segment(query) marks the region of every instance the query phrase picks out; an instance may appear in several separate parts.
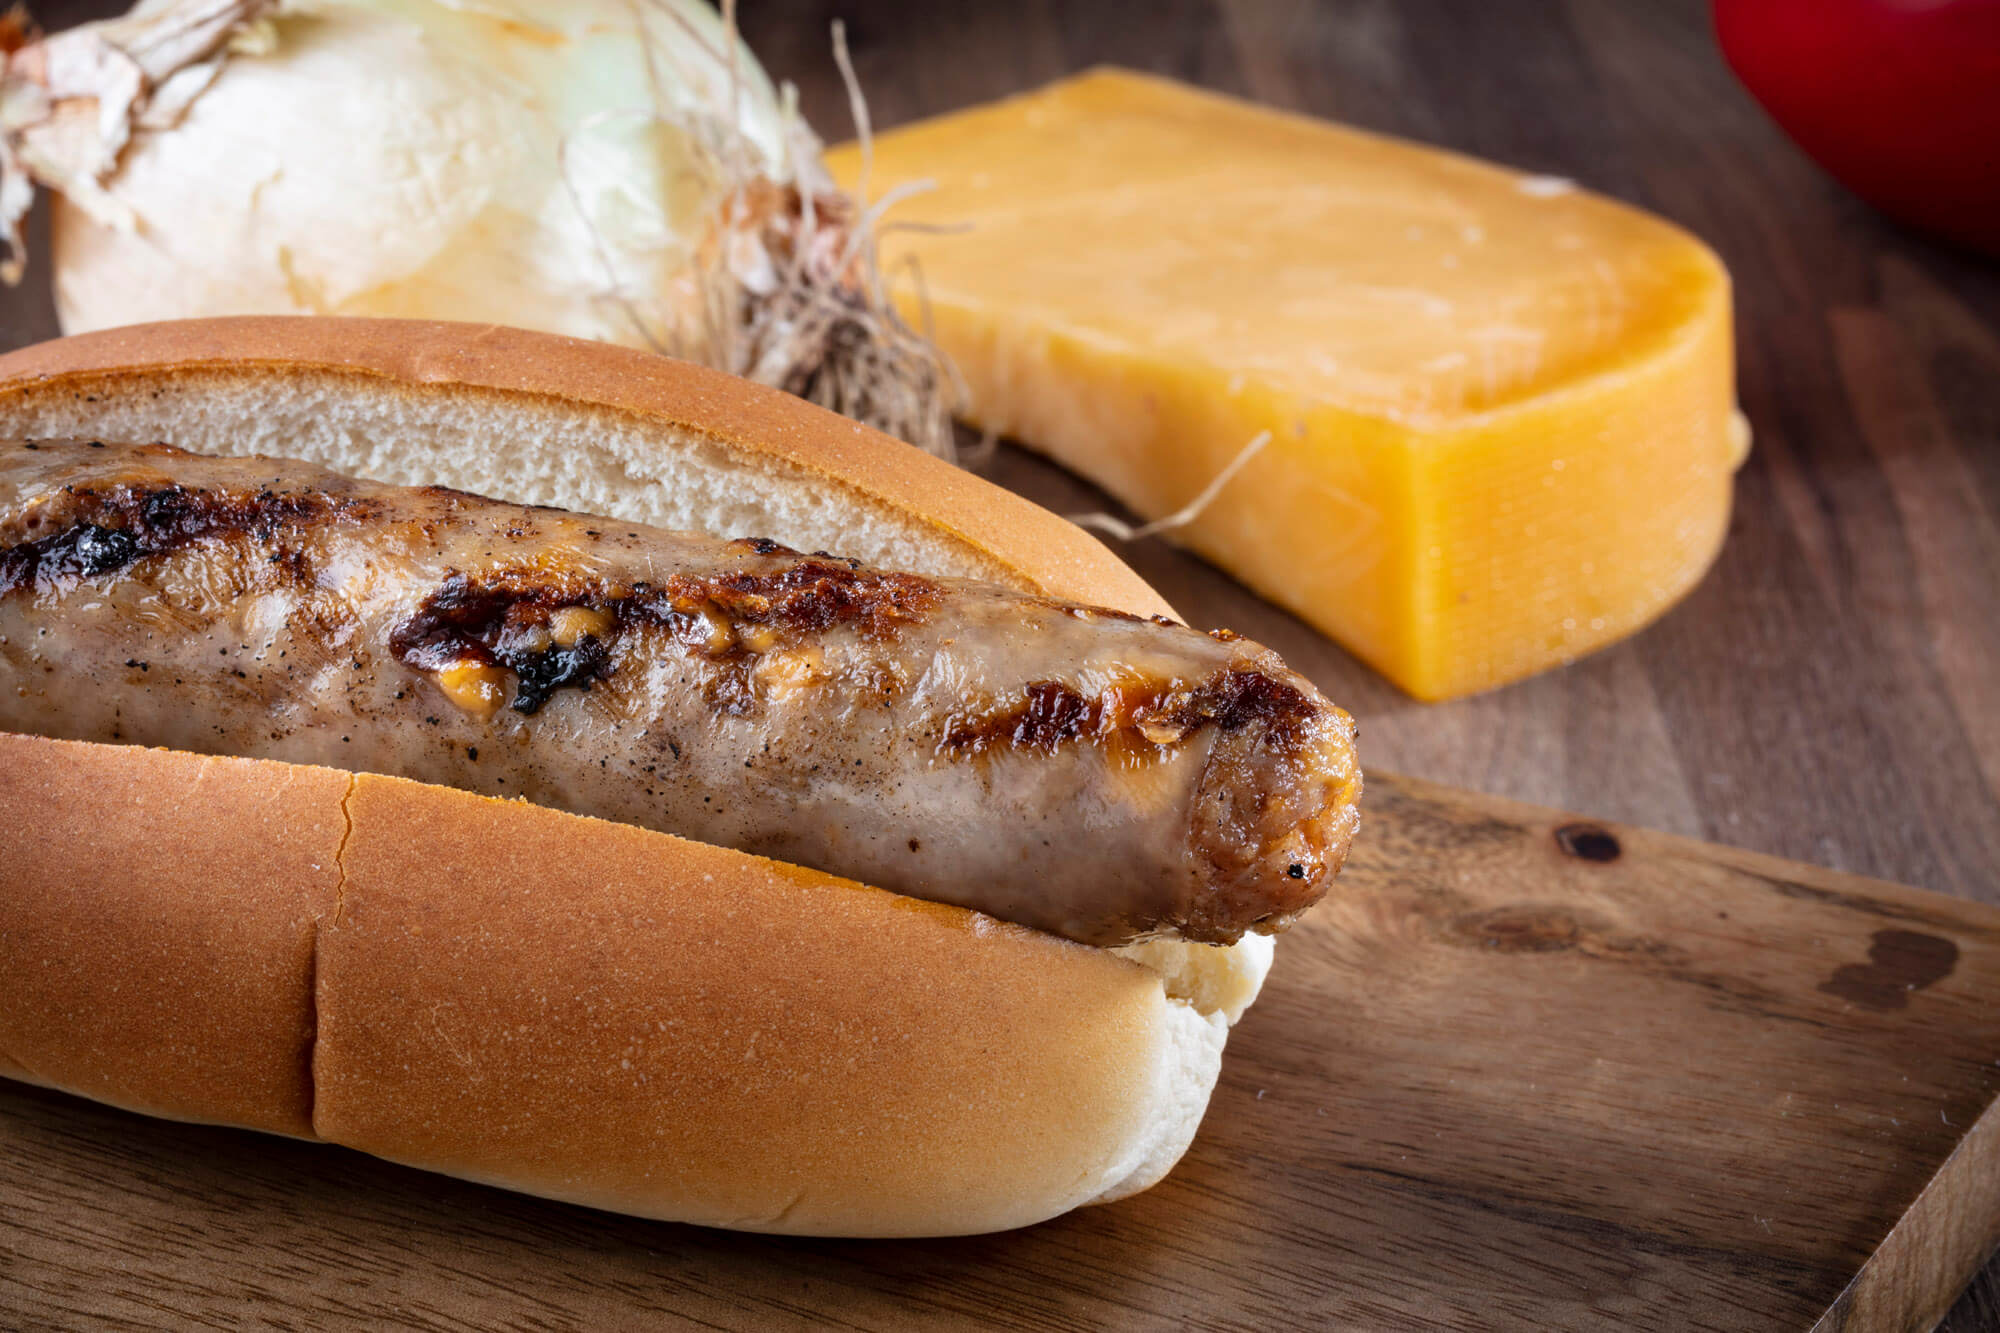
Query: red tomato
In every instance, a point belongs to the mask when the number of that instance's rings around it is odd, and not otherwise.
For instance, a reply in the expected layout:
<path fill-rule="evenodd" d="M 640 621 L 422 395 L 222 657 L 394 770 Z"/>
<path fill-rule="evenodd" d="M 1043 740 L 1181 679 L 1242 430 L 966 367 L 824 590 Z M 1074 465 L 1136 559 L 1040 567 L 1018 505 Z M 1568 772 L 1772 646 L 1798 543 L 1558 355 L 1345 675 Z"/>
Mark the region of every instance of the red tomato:
<path fill-rule="evenodd" d="M 2000 254 L 2000 0 L 1713 0 L 1713 17 L 1722 52 L 1743 83 L 1786 132 L 1815 160 L 1850 189 L 1893 217 L 1992 254 Z"/>

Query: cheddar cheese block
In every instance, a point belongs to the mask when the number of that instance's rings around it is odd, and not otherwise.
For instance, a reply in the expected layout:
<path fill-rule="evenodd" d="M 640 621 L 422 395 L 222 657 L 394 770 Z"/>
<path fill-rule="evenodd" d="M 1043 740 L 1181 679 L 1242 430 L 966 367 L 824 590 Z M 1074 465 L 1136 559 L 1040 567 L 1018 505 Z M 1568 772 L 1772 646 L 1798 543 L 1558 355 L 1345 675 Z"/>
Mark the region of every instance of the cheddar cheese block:
<path fill-rule="evenodd" d="M 924 293 L 907 276 L 897 295 L 916 316 L 920 301 L 969 385 L 971 420 L 1049 454 L 1151 518 L 1185 505 L 1263 430 L 1273 437 L 1195 522 L 1171 535 L 1316 625 L 1419 698 L 1441 699 L 1507 683 L 1611 642 L 1652 620 L 1696 582 L 1719 548 L 1748 435 L 1734 409 L 1729 277 L 1713 253 L 1672 225 L 1569 185 L 1124 72 L 1104 70 L 878 137 L 864 186 L 873 198 L 908 181 L 933 183 L 892 216 L 956 229 L 891 230 L 883 239 L 885 267 L 908 275 L 918 260 Z M 861 185 L 862 157 L 852 144 L 830 156 L 844 185 Z"/>

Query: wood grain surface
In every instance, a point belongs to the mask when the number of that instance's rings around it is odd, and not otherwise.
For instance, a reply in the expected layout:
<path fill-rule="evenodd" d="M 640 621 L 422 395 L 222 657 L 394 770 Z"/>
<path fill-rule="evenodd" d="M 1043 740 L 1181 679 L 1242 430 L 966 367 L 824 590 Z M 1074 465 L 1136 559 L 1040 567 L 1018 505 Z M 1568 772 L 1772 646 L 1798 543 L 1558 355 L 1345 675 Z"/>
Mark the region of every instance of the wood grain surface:
<path fill-rule="evenodd" d="M 1414 705 L 1294 619 L 1253 600 L 1217 571 L 1153 543 L 1127 555 L 1184 612 L 1266 640 L 1359 716 L 1371 766 L 1999 903 L 2000 896 L 2000 268 L 1884 222 L 1812 166 L 1765 119 L 1718 59 L 1699 0 L 1354 1 L 919 5 L 902 0 L 746 1 L 745 28 L 772 71 L 799 84 L 807 114 L 833 139 L 847 124 L 825 32 L 843 15 L 877 122 L 889 126 L 1111 61 L 1569 178 L 1675 218 L 1718 248 L 1737 282 L 1741 396 L 1758 442 L 1740 477 L 1732 533 L 1717 568 L 1685 603 L 1637 638 L 1559 672 L 1452 705 Z M 753 1304 L 719 1290 L 713 1276 L 733 1241 L 665 1228 L 605 1229 L 602 1219 L 416 1176 L 352 1156 L 149 1122 L 8 1086 L 0 1127 L 68 1160 L 28 1206 L 17 1183 L 0 1187 L 0 1283 L 50 1234 L 80 1227 L 85 1249 L 48 1253 L 32 1282 L 48 1321 L 100 1291 L 140 1325 L 197 1308 L 202 1282 L 235 1311 L 324 1282 L 320 1322 L 392 1312 L 439 1326 L 522 1317 L 506 1294 L 538 1245 L 576 1271 L 582 1310 L 624 1293 L 722 1324 L 783 1312 L 801 1323 L 823 1286 L 874 1263 L 864 1291 L 915 1291 L 920 1310 L 1004 1310 L 1031 1324 L 1079 1287 L 1136 1291 L 1131 1308 L 1165 1310 L 1173 1274 L 1121 1272 L 1069 1222 L 1048 1239 L 1077 1276 L 1054 1287 L 997 1240 L 976 1273 L 949 1244 L 864 1259 L 857 1251 L 759 1242 L 795 1260 Z M 1244 1032 L 1198 1154 L 1224 1151 L 1259 1049 L 1283 1050 L 1336 1019 L 1273 1003 Z M 1105 498 L 1024 454 L 1003 447 L 990 475 L 1065 512 L 1106 508 Z M 0 300 L 0 342 L 9 347 L 53 334 L 43 249 L 27 287 Z M 1944 1320 L 1950 1333 L 2000 1328 L 2000 1264 Z M 1087 1225 L 1158 1230 L 1173 1196 L 1156 1190 L 1133 1221 L 1090 1213 Z M 209 1245 L 226 1261 L 261 1227 L 276 1244 L 256 1265 L 198 1263 Z M 38 5 L 50 27 L 122 5 Z M 129 1268 L 137 1249 L 178 1267 L 156 1286 Z M 391 1228 L 393 1255 L 355 1238 L 369 1221 Z M 65 1220 L 62 1200 L 121 1201 Z M 1243 1282 L 1275 1281 L 1271 1260 L 1253 1259 Z M 1199 1243 L 1181 1237 L 1176 1254 L 1197 1266 Z M 1437 1264 L 1453 1262 L 1451 1239 L 1435 1236 Z M 223 1228 L 203 1243 L 189 1219 Z"/>
<path fill-rule="evenodd" d="M 324 1327 L 392 1321 L 423 1329 L 628 1327 L 663 1315 L 723 1328 L 893 1328 L 943 1322 L 1025 1328 L 1125 1326 L 1736 1330 L 1918 1328 L 1932 1323 L 2000 1233 L 2000 910 L 1405 780 L 1382 779 L 1370 790 L 1370 827 L 1336 895 L 1286 938 L 1267 994 L 1238 1028 L 1201 1137 L 1168 1182 L 1135 1199 L 1001 1236 L 915 1243 L 805 1241 L 737 1236 L 595 1213 L 428 1176 L 333 1148 L 142 1119 L 51 1093 L 0 1082 L 0 1305 L 26 1324 Z"/>
<path fill-rule="evenodd" d="M 1247 596 L 1224 576 L 1155 542 L 1125 554 L 1176 606 L 1266 641 L 1361 719 L 1365 764 L 2000 904 L 2000 263 L 1951 249 L 1883 219 L 1816 168 L 1766 117 L 1722 63 L 1701 0 L 1280 0 L 922 5 L 901 0 L 746 3 L 744 29 L 772 72 L 797 83 L 807 115 L 832 139 L 848 132 L 844 98 L 825 48 L 828 23 L 843 17 L 875 123 L 889 127 L 1110 62 L 1570 179 L 1675 219 L 1719 251 L 1736 285 L 1740 399 L 1756 436 L 1721 559 L 1693 595 L 1649 630 L 1570 668 L 1444 706 L 1415 704 L 1299 621 Z M 1021 452 L 1003 450 L 992 476 L 1065 513 L 1117 508 L 1100 494 Z M 2000 1329 L 2000 1261 L 1993 1263 L 1943 1325 L 1948 1333 Z"/>

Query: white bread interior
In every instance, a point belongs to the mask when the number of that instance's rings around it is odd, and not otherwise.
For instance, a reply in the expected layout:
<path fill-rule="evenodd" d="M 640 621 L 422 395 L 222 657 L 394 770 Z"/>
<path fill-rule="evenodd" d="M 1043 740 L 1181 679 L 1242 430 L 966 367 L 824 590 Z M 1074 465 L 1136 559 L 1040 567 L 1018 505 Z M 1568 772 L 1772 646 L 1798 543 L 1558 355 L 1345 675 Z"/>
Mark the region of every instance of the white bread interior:
<path fill-rule="evenodd" d="M 1153 615 L 1169 608 L 1099 543 L 1043 510 L 902 445 L 788 397 L 681 363 L 540 334 L 399 321 L 244 319 L 152 326 L 59 340 L 0 359 L 0 438 L 82 437 L 169 443 L 200 452 L 300 457 L 352 474 L 405 484 L 438 484 L 508 499 L 728 535 L 765 535 L 803 550 L 826 549 L 898 569 L 986 578 L 1031 591 Z M 938 1234 L 1018 1226 L 1077 1205 L 1135 1194 L 1163 1177 L 1191 1142 L 1216 1080 L 1227 1029 L 1255 997 L 1272 961 L 1272 940 L 1255 935 L 1228 949 L 1160 940 L 1116 951 L 1152 980 L 1153 995 L 1115 1067 L 1099 1069 L 1091 1096 L 1116 1102 L 1122 1129 L 1096 1138 L 1090 1163 L 1067 1162 L 1064 1188 L 967 1189 L 922 1214 L 878 1191 L 859 1191 L 869 1207 L 842 1210 L 838 1197 L 772 1210 L 745 1198 L 722 1202 L 537 1178 L 519 1163 L 404 1152 L 379 1127 L 340 1139 L 378 1154 L 589 1204 L 709 1224 L 819 1234 Z M 1010 952 L 1081 948 L 991 922 L 986 948 Z M 228 1120 L 197 1107 L 136 1106 L 153 1113 Z M 38 1081 L 50 1081 L 7 1040 L 0 1043 Z"/>
<path fill-rule="evenodd" d="M 425 391 L 386 396 L 373 381 L 303 370 L 286 376 L 213 374 L 174 380 L 161 392 L 42 403 L 26 419 L 9 417 L 7 431 L 52 436 L 84 433 L 126 441 L 163 441 L 203 453 L 299 458 L 351 475 L 402 485 L 443 485 L 492 497 L 601 515 L 664 528 L 773 538 L 802 550 L 833 550 L 880 566 L 986 579 L 1006 576 L 1002 567 L 902 511 L 856 507 L 845 493 L 739 454 L 701 432 L 647 421 L 591 405 L 542 400 L 524 422 L 519 399 L 484 391 L 431 386 Z"/>

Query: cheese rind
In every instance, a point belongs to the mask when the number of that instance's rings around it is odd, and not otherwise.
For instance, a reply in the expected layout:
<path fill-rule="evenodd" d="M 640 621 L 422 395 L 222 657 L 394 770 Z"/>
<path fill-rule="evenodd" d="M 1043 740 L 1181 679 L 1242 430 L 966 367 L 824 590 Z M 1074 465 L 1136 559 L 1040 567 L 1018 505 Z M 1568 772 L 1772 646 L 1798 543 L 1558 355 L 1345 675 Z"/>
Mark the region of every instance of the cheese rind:
<path fill-rule="evenodd" d="M 1654 618 L 1696 582 L 1721 544 L 1745 434 L 1734 411 L 1728 275 L 1708 249 L 1663 221 L 1557 182 L 1116 71 L 1098 71 L 1023 96 L 898 130 L 874 141 L 870 192 L 921 179 L 935 183 L 897 216 L 970 228 L 895 232 L 883 239 L 885 264 L 918 259 L 933 327 L 969 384 L 971 420 L 1048 453 L 1151 518 L 1185 505 L 1260 431 L 1274 439 L 1176 539 L 1335 637 L 1417 697 L 1441 699 L 1509 682 L 1614 641 Z M 855 184 L 860 158 L 851 146 L 831 155 L 836 174 Z"/>

